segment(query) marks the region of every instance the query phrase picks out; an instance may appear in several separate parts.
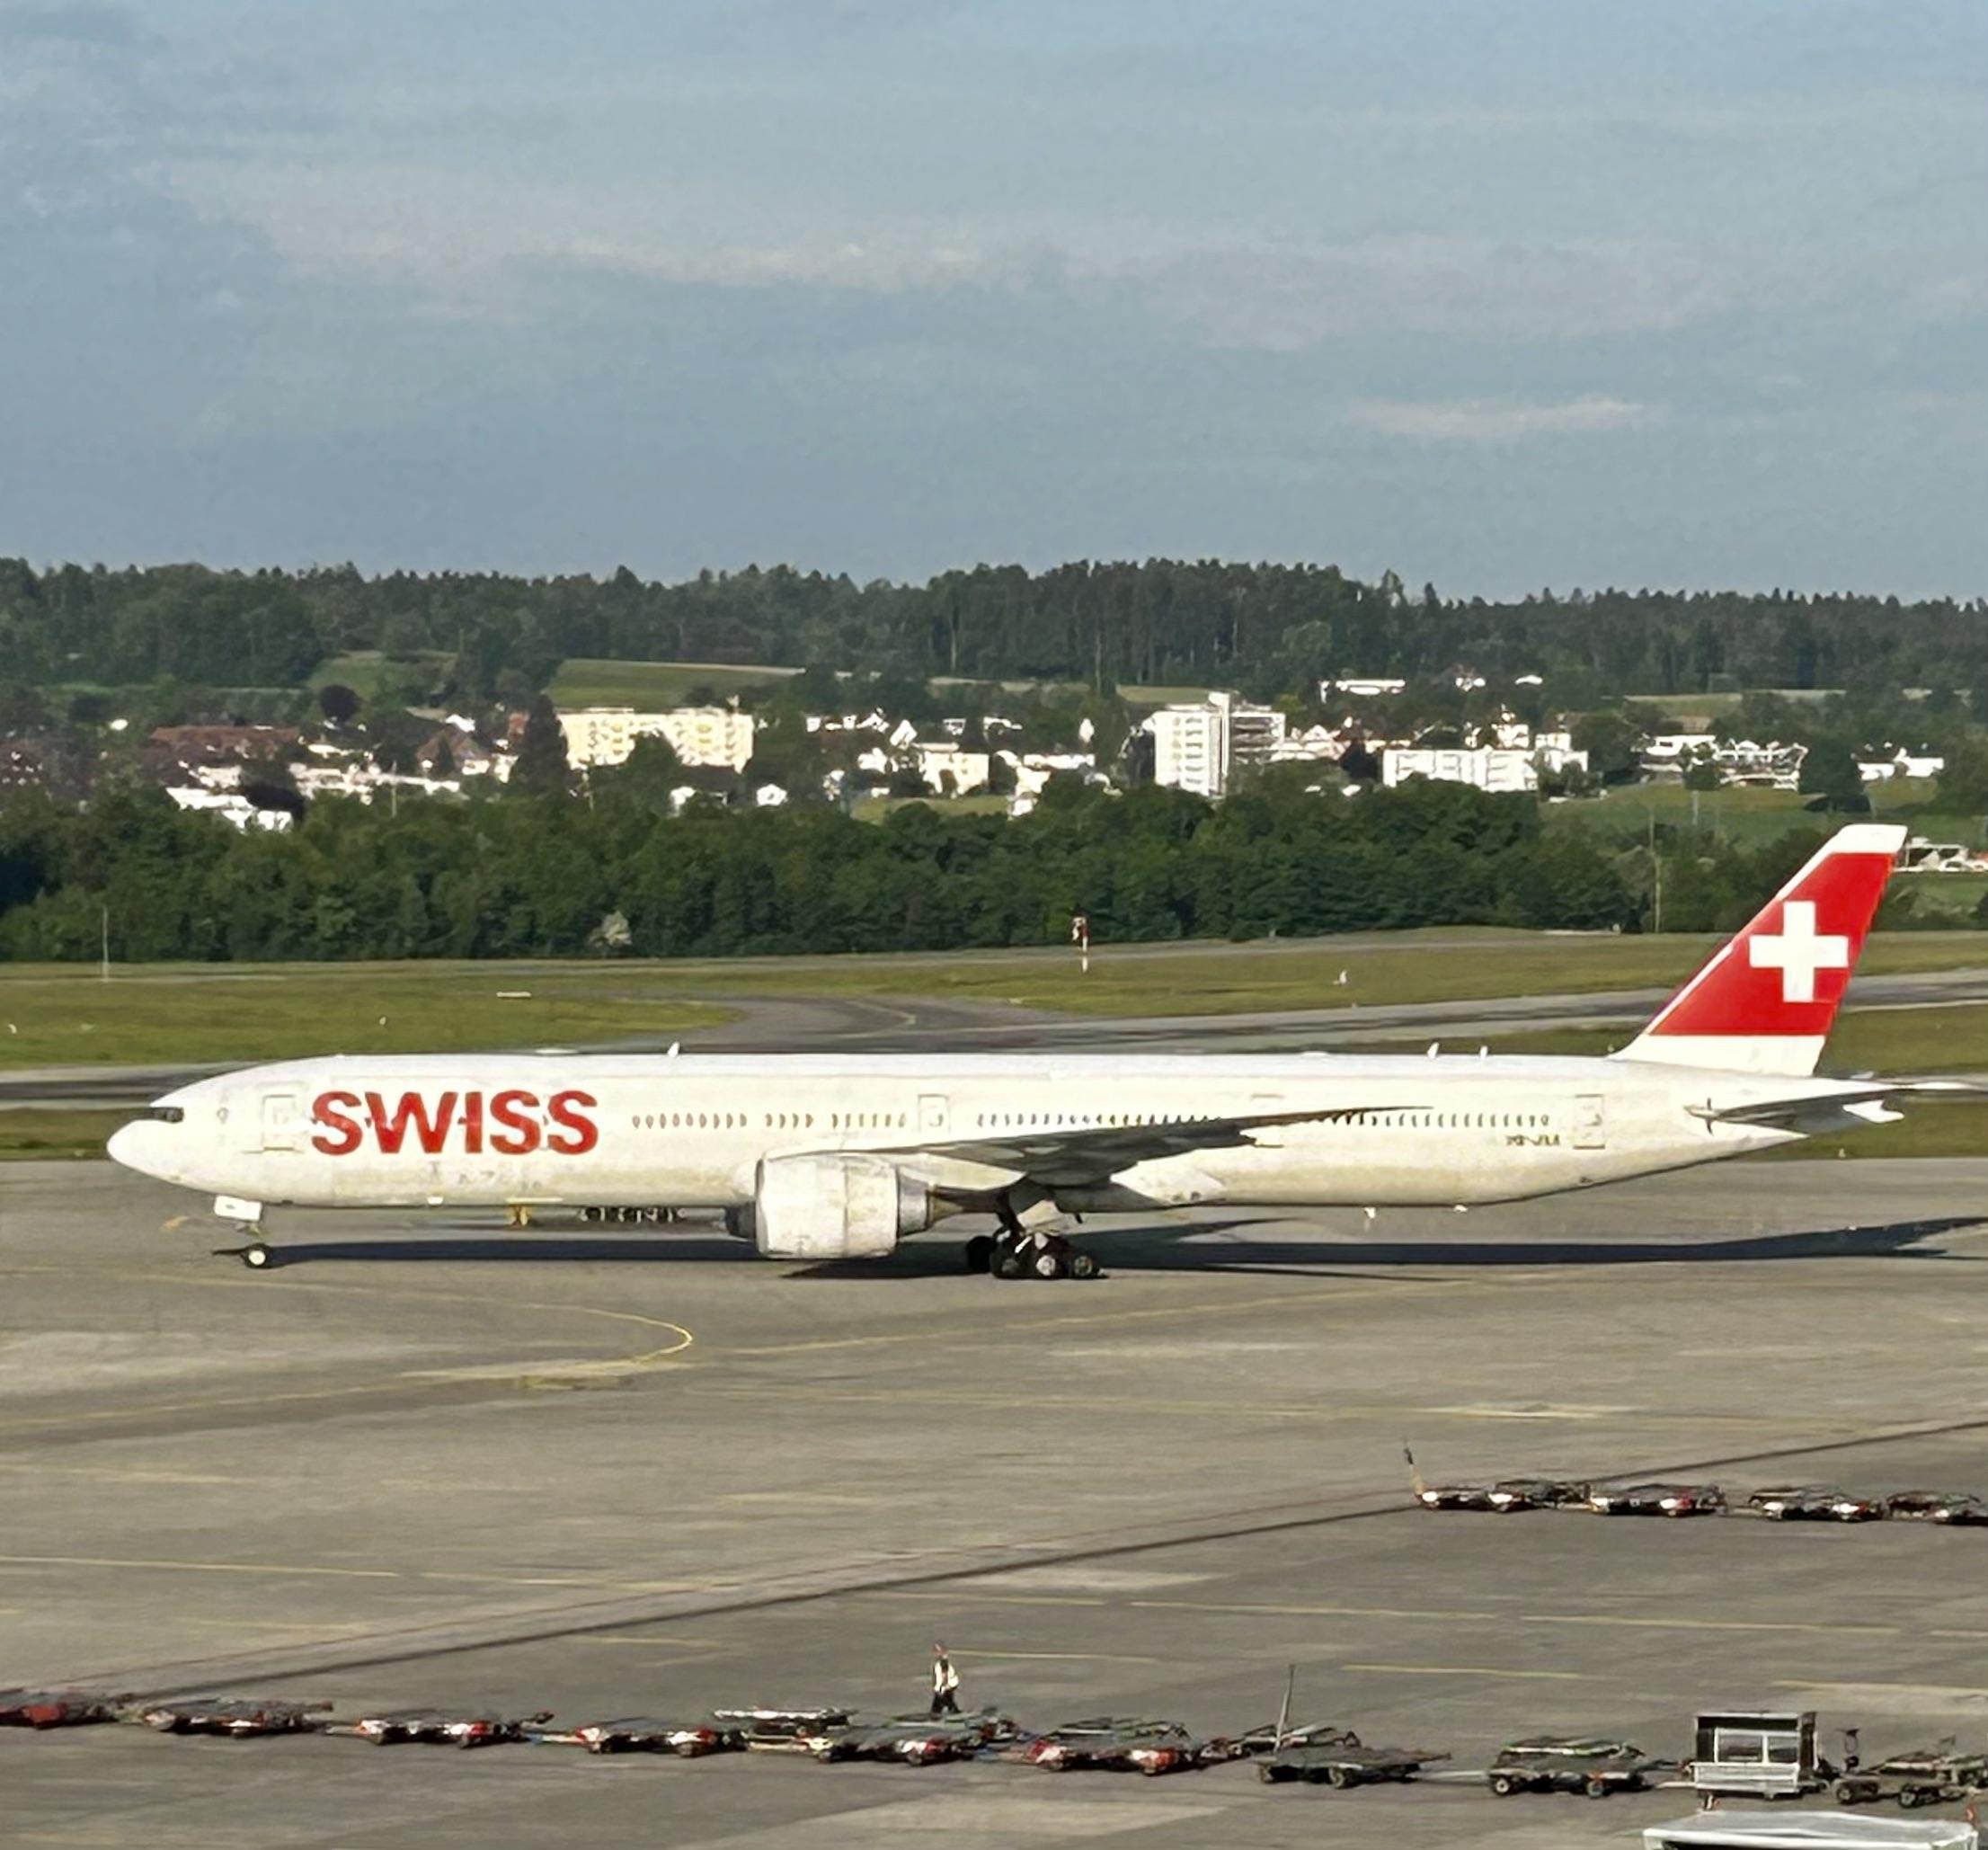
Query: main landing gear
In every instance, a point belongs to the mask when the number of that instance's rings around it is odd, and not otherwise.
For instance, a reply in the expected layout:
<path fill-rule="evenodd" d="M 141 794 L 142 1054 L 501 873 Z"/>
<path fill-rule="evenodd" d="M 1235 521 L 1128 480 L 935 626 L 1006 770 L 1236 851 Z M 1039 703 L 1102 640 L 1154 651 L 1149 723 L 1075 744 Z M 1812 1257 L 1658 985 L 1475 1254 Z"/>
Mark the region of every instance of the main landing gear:
<path fill-rule="evenodd" d="M 975 1236 L 965 1243 L 964 1257 L 968 1271 L 990 1274 L 999 1279 L 1093 1279 L 1102 1274 L 1096 1257 L 1041 1225 L 1025 1226 L 1011 1204 L 1004 1200 L 998 1208 L 1002 1225 L 998 1234 Z"/>

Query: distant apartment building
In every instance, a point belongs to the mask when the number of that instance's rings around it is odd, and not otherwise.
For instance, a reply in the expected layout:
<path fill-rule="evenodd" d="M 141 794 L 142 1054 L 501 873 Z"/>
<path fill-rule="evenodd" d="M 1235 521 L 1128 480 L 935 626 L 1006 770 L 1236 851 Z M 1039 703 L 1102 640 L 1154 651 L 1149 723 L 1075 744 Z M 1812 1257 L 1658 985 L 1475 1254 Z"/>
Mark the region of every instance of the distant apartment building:
<path fill-rule="evenodd" d="M 165 794 L 177 808 L 216 814 L 244 832 L 252 828 L 271 832 L 282 832 L 290 829 L 294 817 L 286 810 L 259 808 L 239 792 L 209 789 L 195 786 L 168 787 Z"/>
<path fill-rule="evenodd" d="M 1396 748 L 1386 751 L 1382 763 L 1382 783 L 1389 788 L 1415 778 L 1467 784 L 1489 792 L 1536 792 L 1543 760 L 1549 772 L 1574 767 L 1587 769 L 1587 754 L 1570 751 L 1556 754 L 1487 746 L 1472 748 Z"/>
<path fill-rule="evenodd" d="M 1639 765 L 1645 778 L 1653 781 L 1682 775 L 1696 764 L 1711 763 L 1723 785 L 1747 785 L 1796 791 L 1807 747 L 1803 743 L 1776 741 L 1724 740 L 1709 733 L 1653 734 L 1639 752 Z"/>
<path fill-rule="evenodd" d="M 721 766 L 741 772 L 752 757 L 754 725 L 751 716 L 729 707 L 706 707 L 643 713 L 629 707 L 591 707 L 563 711 L 558 715 L 571 763 L 579 769 L 625 762 L 643 736 L 660 736 L 666 740 L 680 761 L 688 766 Z"/>
<path fill-rule="evenodd" d="M 1323 680 L 1318 684 L 1320 702 L 1328 702 L 1334 693 L 1358 698 L 1373 698 L 1402 693 L 1408 684 L 1405 677 L 1353 676 Z"/>
<path fill-rule="evenodd" d="M 1216 690 L 1202 702 L 1165 707 L 1155 711 L 1145 723 L 1154 743 L 1155 781 L 1214 799 L 1226 794 L 1238 769 L 1270 763 L 1285 734 L 1286 716 L 1279 711 L 1245 702 L 1234 693 Z"/>
<path fill-rule="evenodd" d="M 990 777 L 990 754 L 985 751 L 966 750 L 951 739 L 936 742 L 918 741 L 912 745 L 919 774 L 928 789 L 938 795 L 964 795 L 985 787 Z"/>

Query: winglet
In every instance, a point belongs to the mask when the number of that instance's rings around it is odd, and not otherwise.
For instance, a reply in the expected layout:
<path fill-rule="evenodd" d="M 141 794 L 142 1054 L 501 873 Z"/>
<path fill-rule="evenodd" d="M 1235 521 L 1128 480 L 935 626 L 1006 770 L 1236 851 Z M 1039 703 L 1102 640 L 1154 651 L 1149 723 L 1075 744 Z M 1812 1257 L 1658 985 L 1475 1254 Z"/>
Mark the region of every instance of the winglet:
<path fill-rule="evenodd" d="M 1899 825 L 1860 823 L 1841 828 L 1744 928 L 1718 949 L 1616 1057 L 1768 1074 L 1813 1074 L 1907 831 Z"/>

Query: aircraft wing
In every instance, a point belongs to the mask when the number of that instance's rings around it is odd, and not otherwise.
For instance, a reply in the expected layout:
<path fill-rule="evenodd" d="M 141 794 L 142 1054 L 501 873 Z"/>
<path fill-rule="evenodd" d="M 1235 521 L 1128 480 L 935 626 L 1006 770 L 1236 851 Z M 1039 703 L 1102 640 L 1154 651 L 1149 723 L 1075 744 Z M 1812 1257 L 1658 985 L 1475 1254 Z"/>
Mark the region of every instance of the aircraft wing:
<path fill-rule="evenodd" d="M 919 1145 L 902 1154 L 939 1156 L 1008 1170 L 1044 1187 L 1068 1187 L 1098 1184 L 1142 1162 L 1210 1149 L 1237 1147 L 1254 1143 L 1256 1132 L 1291 1125 L 1343 1121 L 1421 1108 L 1406 1103 L 1222 1116 L 1185 1117 L 1176 1120 L 1114 1125 L 1019 1127 L 1008 1133 Z"/>
<path fill-rule="evenodd" d="M 1865 1086 L 1848 1086 L 1833 1091 L 1724 1107 L 1709 1102 L 1687 1107 L 1691 1113 L 1710 1124 L 1719 1123 L 1795 1127 L 1800 1120 L 1862 1106 L 1879 1105 L 1899 1098 L 1920 1097 L 1966 1098 L 1988 1103 L 1988 1087 L 1960 1081 L 1917 1081 L 1900 1079 L 1888 1083 L 1875 1081 Z"/>

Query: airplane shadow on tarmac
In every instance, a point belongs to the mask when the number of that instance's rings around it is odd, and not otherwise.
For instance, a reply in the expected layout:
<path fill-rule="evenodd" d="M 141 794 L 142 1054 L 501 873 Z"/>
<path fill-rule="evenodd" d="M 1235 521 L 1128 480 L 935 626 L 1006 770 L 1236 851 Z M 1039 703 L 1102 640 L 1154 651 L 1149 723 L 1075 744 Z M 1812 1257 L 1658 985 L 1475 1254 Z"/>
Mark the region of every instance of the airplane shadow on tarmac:
<path fill-rule="evenodd" d="M 1109 1271 L 1255 1273 L 1328 1277 L 1375 1267 L 1569 1267 L 1697 1262 L 1744 1262 L 1888 1257 L 1967 1264 L 1984 1259 L 1922 1244 L 1945 1233 L 1984 1225 L 1981 1216 L 1957 1215 L 1882 1223 L 1708 1239 L 1481 1241 L 1284 1240 L 1243 1232 L 1266 1224 L 1253 1218 L 1087 1230 L 1079 1236 Z M 466 1229 L 446 1235 L 276 1243 L 272 1267 L 328 1262 L 430 1263 L 762 1264 L 750 1243 L 693 1229 L 676 1235 L 512 1234 Z M 914 1280 L 961 1273 L 960 1242 L 933 1239 L 910 1241 L 888 1259 L 794 1267 L 782 1275 L 790 1278 Z"/>

